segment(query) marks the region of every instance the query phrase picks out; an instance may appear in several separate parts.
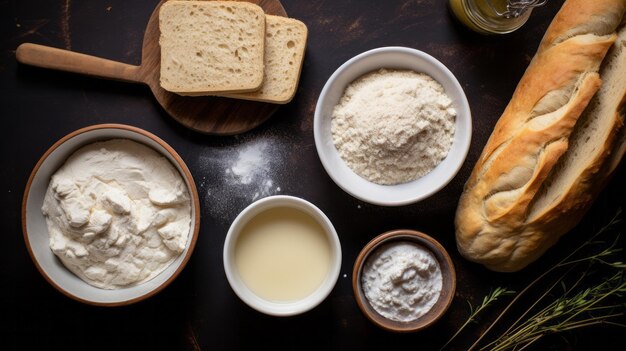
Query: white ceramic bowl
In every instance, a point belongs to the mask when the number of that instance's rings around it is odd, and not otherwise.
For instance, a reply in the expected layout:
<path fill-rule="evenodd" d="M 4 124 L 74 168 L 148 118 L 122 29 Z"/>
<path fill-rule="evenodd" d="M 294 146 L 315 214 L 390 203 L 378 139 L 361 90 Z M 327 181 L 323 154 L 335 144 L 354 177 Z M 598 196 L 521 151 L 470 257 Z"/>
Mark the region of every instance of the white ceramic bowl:
<path fill-rule="evenodd" d="M 317 151 L 324 168 L 337 185 L 356 198 L 373 204 L 389 206 L 398 206 L 413 203 L 428 197 L 443 188 L 456 174 L 462 165 L 469 149 L 472 129 L 470 108 L 462 88 L 452 73 L 440 62 L 431 56 L 418 50 L 402 47 L 384 47 L 365 52 L 349 60 L 337 69 L 328 80 L 321 93 L 317 103 L 314 118 L 314 134 Z M 411 70 L 429 75 L 444 87 L 446 94 L 450 97 L 457 112 L 454 140 L 447 157 L 432 171 L 419 179 L 406 183 L 395 185 L 381 185 L 373 183 L 361 177 L 351 170 L 341 158 L 332 140 L 331 129 L 332 112 L 349 84 L 363 75 L 382 68 Z"/>
<path fill-rule="evenodd" d="M 24 238 L 29 252 L 37 268 L 47 281 L 65 295 L 82 302 L 95 305 L 110 306 L 127 305 L 147 298 L 157 293 L 171 283 L 182 270 L 192 254 L 198 235 L 200 218 L 198 193 L 189 170 L 179 155 L 165 142 L 149 132 L 130 126 L 115 124 L 103 124 L 88 127 L 78 130 L 62 138 L 46 151 L 33 170 L 27 184 L 22 205 L 22 223 Z M 90 285 L 69 271 L 53 253 L 49 246 L 49 236 L 46 222 L 41 210 L 45 194 L 51 177 L 73 152 L 85 145 L 95 142 L 115 138 L 129 139 L 147 145 L 168 159 L 180 173 L 185 181 L 192 200 L 190 233 L 185 250 L 171 265 L 153 279 L 133 287 L 113 290 L 101 289 Z"/>
<path fill-rule="evenodd" d="M 339 275 L 341 267 L 342 256 L 340 243 L 336 232 L 332 224 L 323 212 L 314 205 L 307 201 L 296 197 L 279 195 L 268 197 L 255 202 L 250 205 L 239 214 L 233 222 L 226 237 L 223 254 L 224 267 L 227 278 L 236 295 L 249 306 L 265 314 L 276 316 L 289 316 L 303 313 L 317 306 L 329 295 L 335 285 Z M 318 222 L 325 231 L 331 247 L 332 261 L 327 276 L 318 289 L 304 299 L 298 301 L 282 302 L 269 301 L 260 297 L 250 290 L 242 280 L 237 270 L 235 262 L 235 247 L 241 231 L 250 220 L 262 212 L 277 207 L 287 207 L 297 209 L 306 213 Z"/>

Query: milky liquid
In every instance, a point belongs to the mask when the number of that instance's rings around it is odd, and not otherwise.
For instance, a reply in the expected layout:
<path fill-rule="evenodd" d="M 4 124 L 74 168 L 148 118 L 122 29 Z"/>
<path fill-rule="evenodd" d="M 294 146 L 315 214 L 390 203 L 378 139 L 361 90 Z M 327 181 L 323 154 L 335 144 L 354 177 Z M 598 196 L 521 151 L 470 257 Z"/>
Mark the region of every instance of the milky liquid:
<path fill-rule="evenodd" d="M 322 284 L 329 272 L 332 258 L 329 240 L 320 224 L 309 215 L 299 210 L 283 207 L 278 207 L 270 209 L 259 214 L 247 223 L 240 235 L 235 246 L 235 264 L 240 276 L 247 287 L 259 296 L 267 300 L 284 302 L 302 299 L 312 293 Z"/>

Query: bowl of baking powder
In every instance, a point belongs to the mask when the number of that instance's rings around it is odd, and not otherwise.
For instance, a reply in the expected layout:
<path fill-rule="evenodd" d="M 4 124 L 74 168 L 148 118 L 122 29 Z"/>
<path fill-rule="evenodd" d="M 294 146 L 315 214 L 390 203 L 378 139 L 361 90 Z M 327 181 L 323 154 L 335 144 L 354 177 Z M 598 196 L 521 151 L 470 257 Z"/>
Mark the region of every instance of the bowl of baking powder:
<path fill-rule="evenodd" d="M 402 47 L 385 47 L 368 51 L 354 57 L 339 67 L 327 81 L 317 102 L 314 119 L 314 134 L 317 151 L 321 161 L 328 174 L 339 187 L 360 200 L 383 206 L 399 206 L 417 202 L 437 192 L 452 180 L 462 165 L 469 149 L 472 129 L 469 105 L 463 90 L 456 78 L 443 64 L 431 56 L 418 50 Z"/>
<path fill-rule="evenodd" d="M 359 254 L 354 265 L 352 282 L 354 295 L 360 309 L 369 320 L 381 328 L 395 332 L 414 332 L 428 327 L 441 318 L 450 306 L 456 290 L 456 276 L 454 266 L 448 253 L 435 239 L 423 233 L 412 230 L 395 230 L 379 235 L 368 243 Z"/>

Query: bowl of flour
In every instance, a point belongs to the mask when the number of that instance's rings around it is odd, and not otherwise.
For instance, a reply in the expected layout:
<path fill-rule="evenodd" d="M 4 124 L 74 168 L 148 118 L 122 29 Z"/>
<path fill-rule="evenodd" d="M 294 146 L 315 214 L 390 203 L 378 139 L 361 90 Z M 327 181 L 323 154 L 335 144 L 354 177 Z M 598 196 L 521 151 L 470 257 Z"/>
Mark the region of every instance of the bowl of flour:
<path fill-rule="evenodd" d="M 167 144 L 156 136 L 139 128 L 116 124 L 105 124 L 87 127 L 69 134 L 53 145 L 41 158 L 32 172 L 27 184 L 22 209 L 22 222 L 24 237 L 29 253 L 37 268 L 48 282 L 65 295 L 84 303 L 106 306 L 125 305 L 146 299 L 160 291 L 175 279 L 185 266 L 194 249 L 199 229 L 199 203 L 197 191 L 191 174 L 181 157 Z"/>
<path fill-rule="evenodd" d="M 418 50 L 402 47 L 384 47 L 365 52 L 349 60 L 337 69 L 328 80 L 319 97 L 314 115 L 314 133 L 317 152 L 326 171 L 339 187 L 360 200 L 383 206 L 399 206 L 417 202 L 442 189 L 456 174 L 462 165 L 468 152 L 471 139 L 471 115 L 468 102 L 462 88 L 452 73 L 441 63 L 431 56 Z"/>
<path fill-rule="evenodd" d="M 366 317 L 377 326 L 390 331 L 403 333 L 413 332 L 427 328 L 439 320 L 444 315 L 451 304 L 456 290 L 456 273 L 451 258 L 443 246 L 430 236 L 414 230 L 394 230 L 375 237 L 362 249 L 354 263 L 352 281 L 353 291 L 357 304 Z"/>

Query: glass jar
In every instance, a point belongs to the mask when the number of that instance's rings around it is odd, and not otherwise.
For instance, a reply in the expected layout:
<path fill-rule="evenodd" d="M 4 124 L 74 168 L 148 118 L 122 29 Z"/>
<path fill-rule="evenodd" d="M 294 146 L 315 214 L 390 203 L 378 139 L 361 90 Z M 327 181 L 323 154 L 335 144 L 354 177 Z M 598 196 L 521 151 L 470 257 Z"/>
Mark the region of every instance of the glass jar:
<path fill-rule="evenodd" d="M 510 15 L 509 6 L 509 0 L 449 0 L 449 6 L 454 15 L 464 24 L 471 29 L 482 34 L 504 34 L 512 32 L 521 27 L 528 19 L 532 11 L 532 7 L 527 8 L 514 15 Z"/>

